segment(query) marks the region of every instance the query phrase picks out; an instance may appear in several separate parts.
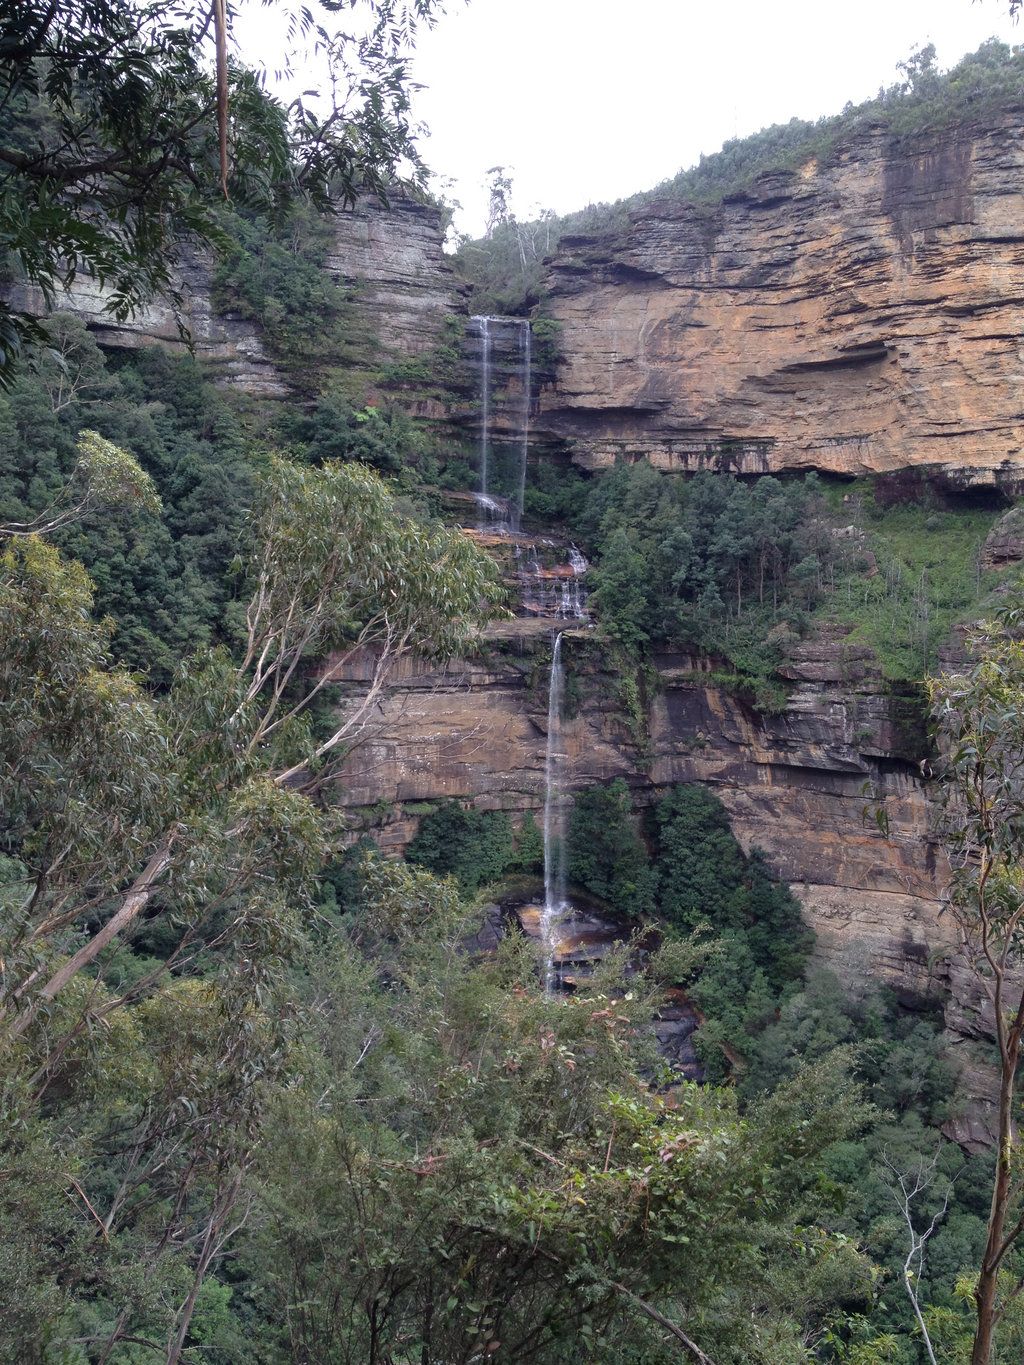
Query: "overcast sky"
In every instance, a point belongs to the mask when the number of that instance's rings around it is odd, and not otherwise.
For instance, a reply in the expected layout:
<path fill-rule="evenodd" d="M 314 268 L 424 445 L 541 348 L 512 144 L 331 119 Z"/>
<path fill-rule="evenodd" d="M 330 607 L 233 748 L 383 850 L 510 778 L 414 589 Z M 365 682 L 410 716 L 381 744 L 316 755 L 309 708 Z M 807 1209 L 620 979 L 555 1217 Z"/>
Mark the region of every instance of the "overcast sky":
<path fill-rule="evenodd" d="M 465 206 L 457 226 L 477 236 L 483 229 L 486 201 L 483 180 L 492 165 L 512 168 L 515 211 L 526 219 L 546 207 L 562 213 L 652 187 L 730 139 L 794 116 L 813 119 L 869 97 L 898 78 L 896 66 L 917 45 L 935 42 L 940 67 L 946 68 L 993 34 L 1012 44 L 1024 41 L 1024 31 L 1008 18 L 1008 0 L 678 0 L 476 0 L 467 5 L 451 0 L 449 13 L 418 41 L 413 71 L 426 88 L 415 95 L 415 111 L 431 132 L 422 145 L 428 165 L 453 181 L 447 195 Z"/>

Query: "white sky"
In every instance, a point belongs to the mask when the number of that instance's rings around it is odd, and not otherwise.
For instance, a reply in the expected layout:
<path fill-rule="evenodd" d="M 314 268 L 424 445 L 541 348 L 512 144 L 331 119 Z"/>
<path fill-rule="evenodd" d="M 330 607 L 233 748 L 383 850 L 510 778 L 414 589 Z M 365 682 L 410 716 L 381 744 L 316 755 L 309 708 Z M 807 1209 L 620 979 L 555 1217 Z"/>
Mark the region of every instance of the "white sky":
<path fill-rule="evenodd" d="M 896 63 L 931 40 L 944 69 L 992 35 L 1012 44 L 1024 43 L 1024 29 L 1008 19 L 1008 0 L 643 0 L 472 0 L 467 7 L 452 1 L 433 31 L 419 36 L 413 74 L 426 87 L 415 96 L 415 113 L 431 130 L 421 147 L 430 168 L 453 181 L 446 195 L 464 205 L 456 226 L 477 236 L 482 232 L 486 210 L 485 172 L 495 164 L 512 168 L 514 209 L 523 219 L 546 207 L 561 213 L 651 188 L 728 140 L 795 116 L 813 119 L 869 97 L 897 79 Z"/>
<path fill-rule="evenodd" d="M 734 138 L 792 117 L 814 119 L 870 97 L 899 78 L 896 65 L 916 47 L 935 42 L 939 67 L 947 68 L 993 34 L 1010 44 L 1024 43 L 1024 27 L 1009 20 L 1009 0 L 469 0 L 447 0 L 448 11 L 431 31 L 420 31 L 412 66 L 414 78 L 425 87 L 414 95 L 414 115 L 429 131 L 420 149 L 438 178 L 433 187 L 464 206 L 455 227 L 477 237 L 486 218 L 485 172 L 499 164 L 513 175 L 513 210 L 525 220 L 548 208 L 562 213 L 650 188 Z M 254 3 L 239 10 L 233 31 L 243 60 L 273 67 L 285 47 L 281 9 Z M 297 73 L 290 82 L 274 83 L 286 98 L 317 77 Z M 340 22 L 355 25 L 358 19 L 344 10 Z"/>

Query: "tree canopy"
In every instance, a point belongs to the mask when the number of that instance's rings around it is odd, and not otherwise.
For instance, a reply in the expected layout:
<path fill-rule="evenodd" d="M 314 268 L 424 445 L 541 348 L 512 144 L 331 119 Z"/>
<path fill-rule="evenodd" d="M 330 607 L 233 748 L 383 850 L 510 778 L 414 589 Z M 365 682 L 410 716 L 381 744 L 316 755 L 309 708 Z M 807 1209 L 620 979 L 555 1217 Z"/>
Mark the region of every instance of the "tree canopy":
<path fill-rule="evenodd" d="M 287 903 L 318 868 L 326 850 L 320 815 L 296 787 L 321 785 L 332 775 L 331 760 L 351 746 L 396 657 L 408 649 L 446 658 L 468 640 L 487 608 L 493 566 L 460 532 L 426 530 L 397 516 L 392 497 L 374 473 L 354 464 L 305 471 L 277 460 L 262 478 L 249 523 L 247 565 L 253 592 L 246 612 L 248 648 L 237 666 L 221 651 L 202 651 L 182 661 L 166 702 L 152 701 L 134 678 L 106 658 L 106 628 L 90 621 L 91 586 L 81 567 L 35 537 L 16 542 L 0 562 L 0 651 L 3 657 L 2 838 L 17 857 L 6 888 L 13 910 L 7 927 L 0 998 L 4 1030 L 18 1035 L 149 906 L 162 885 L 186 925 L 175 953 L 187 951 L 195 925 L 246 888 L 253 903 Z M 372 659 L 366 691 L 338 713 L 326 735 L 314 735 L 308 712 L 331 672 L 310 680 L 302 672 L 313 656 L 331 650 L 337 662 L 360 651 Z M 80 921 L 97 914 L 82 942 Z M 269 902 L 255 891 L 269 877 Z"/>
<path fill-rule="evenodd" d="M 109 309 L 121 319 L 156 291 L 174 292 L 175 266 L 185 243 L 214 241 L 220 233 L 215 206 L 226 197 L 275 211 L 302 195 L 323 208 L 365 192 L 383 194 L 400 174 L 423 176 L 408 115 L 407 48 L 417 22 L 429 22 L 438 0 L 399 5 L 390 0 L 346 0 L 288 9 L 290 39 L 314 49 L 327 75 L 321 99 L 298 99 L 286 108 L 228 51 L 233 7 L 188 0 L 76 0 L 29 0 L 5 8 L 0 33 L 0 230 L 8 273 L 38 288 L 48 304 L 81 273 L 94 277 L 105 292 Z M 0 306 L 0 382 L 10 382 L 14 360 L 26 344 L 46 342 L 31 316 L 5 303 Z M 348 14 L 358 33 L 360 11 L 366 32 L 354 38 L 337 27 L 339 15 Z"/>

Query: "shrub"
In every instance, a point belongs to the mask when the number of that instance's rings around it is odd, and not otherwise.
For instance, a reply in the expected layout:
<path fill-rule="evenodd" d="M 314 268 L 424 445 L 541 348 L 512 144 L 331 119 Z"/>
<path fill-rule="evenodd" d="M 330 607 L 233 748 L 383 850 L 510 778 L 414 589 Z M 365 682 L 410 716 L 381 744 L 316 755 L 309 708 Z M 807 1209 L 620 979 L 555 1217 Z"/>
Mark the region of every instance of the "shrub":
<path fill-rule="evenodd" d="M 463 896 L 470 897 L 483 885 L 499 879 L 514 860 L 512 828 L 507 815 L 502 812 L 485 812 L 463 808 L 457 800 L 450 800 L 420 822 L 417 833 L 406 849 L 407 859 L 440 876 L 451 874 L 456 878 Z"/>

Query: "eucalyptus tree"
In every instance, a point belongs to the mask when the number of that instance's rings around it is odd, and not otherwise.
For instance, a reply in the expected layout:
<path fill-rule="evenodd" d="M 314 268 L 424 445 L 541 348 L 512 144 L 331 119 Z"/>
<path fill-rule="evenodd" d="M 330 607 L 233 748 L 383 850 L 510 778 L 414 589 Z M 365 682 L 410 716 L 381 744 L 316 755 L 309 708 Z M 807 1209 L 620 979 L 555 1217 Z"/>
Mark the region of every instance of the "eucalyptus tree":
<path fill-rule="evenodd" d="M 245 1218 L 246 1175 L 257 1150 L 265 1095 L 288 1055 L 272 1002 L 282 971 L 312 912 L 312 891 L 332 838 L 331 816 L 312 799 L 353 743 L 394 662 L 407 650 L 442 658 L 467 644 L 488 610 L 494 565 L 458 531 L 422 527 L 398 517 L 391 493 L 374 473 L 354 464 L 302 471 L 275 460 L 261 480 L 238 570 L 251 588 L 244 658 L 208 650 L 184 659 L 166 698 L 150 697 L 141 678 L 111 664 L 106 651 L 111 624 L 91 620 L 91 586 L 83 569 L 38 536 L 11 537 L 0 559 L 0 887 L 0 1089 L 8 1126 L 0 1148 L 8 1171 L 26 1160 L 38 1106 L 64 1096 L 39 1141 L 51 1150 L 50 1170 L 25 1186 L 2 1181 L 0 1218 L 25 1231 L 24 1254 L 33 1248 L 31 1206 L 49 1180 L 82 1206 L 100 1241 L 56 1279 L 96 1278 L 95 1315 L 74 1339 L 108 1352 L 154 1321 L 167 1362 L 179 1360 L 208 1270 Z M 328 654 L 336 665 L 358 651 L 368 660 L 369 683 L 322 733 L 310 722 L 310 708 L 322 695 L 317 663 Z M 126 934 L 145 940 L 141 954 L 118 952 Z M 0 1325 L 11 1308 L 0 1291 Z"/>
<path fill-rule="evenodd" d="M 494 566 L 456 530 L 423 528 L 396 515 L 392 495 L 377 476 L 356 464 L 304 470 L 275 459 L 261 481 L 238 571 L 251 574 L 245 657 L 237 664 L 217 650 L 184 661 L 166 702 L 149 699 L 138 680 L 108 664 L 103 646 L 107 628 L 90 621 L 91 588 L 82 569 L 36 538 L 6 550 L 0 584 L 2 834 L 22 865 L 17 911 L 7 933 L 0 986 L 4 1033 L 18 1035 L 149 906 L 161 884 L 195 917 L 271 873 L 279 894 L 302 883 L 317 866 L 324 839 L 323 818 L 302 791 L 324 784 L 357 736 L 397 657 L 408 650 L 444 659 L 466 644 L 486 613 Z M 365 693 L 340 714 L 327 736 L 313 737 L 309 709 L 329 678 L 310 666 L 328 652 L 336 667 L 358 652 L 371 660 Z"/>
<path fill-rule="evenodd" d="M 1024 1159 L 1018 1127 L 1018 1078 L 1024 1034 L 1024 643 L 1019 634 L 1024 615 L 1019 601 L 1011 603 L 998 620 L 980 623 L 966 639 L 968 661 L 963 670 L 929 680 L 933 715 L 945 754 L 942 841 L 951 865 L 948 898 L 965 954 L 989 1009 L 998 1052 L 999 1078 L 996 1117 L 997 1156 L 986 1242 L 975 1291 L 977 1323 L 971 1358 L 972 1365 L 991 1365 L 1001 1325 L 1024 1286 L 1021 1237 L 1024 1233 Z"/>
<path fill-rule="evenodd" d="M 429 22 L 439 0 L 325 0 L 315 6 L 280 4 L 289 26 L 284 65 L 304 47 L 314 52 L 326 75 L 320 100 L 299 99 L 286 108 L 230 52 L 231 22 L 238 7 L 219 0 L 21 0 L 0 10 L 0 227 L 7 269 L 40 290 L 48 303 L 82 271 L 106 289 L 110 311 L 122 319 L 153 293 L 174 289 L 174 268 L 184 244 L 217 239 L 216 201 L 229 197 L 274 211 L 301 194 L 323 208 L 336 201 L 351 203 L 361 190 L 382 195 L 401 173 L 423 178 L 409 114 L 408 51 L 418 22 Z M 46 344 L 45 334 L 28 314 L 3 303 L 0 307 L 0 384 L 10 380 L 18 354 L 26 343 Z M 342 13 L 353 19 L 349 33 L 338 26 Z"/>
<path fill-rule="evenodd" d="M 22 537 L 47 535 L 61 527 L 80 520 L 92 512 L 105 507 L 128 511 L 160 512 L 160 500 L 151 477 L 141 468 L 133 456 L 92 430 L 82 430 L 77 441 L 77 458 L 69 477 L 47 506 L 29 521 L 0 523 L 0 536 Z"/>

